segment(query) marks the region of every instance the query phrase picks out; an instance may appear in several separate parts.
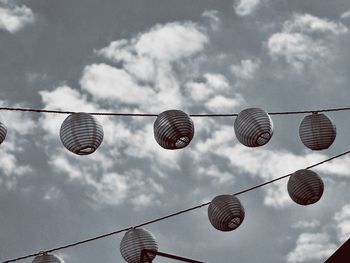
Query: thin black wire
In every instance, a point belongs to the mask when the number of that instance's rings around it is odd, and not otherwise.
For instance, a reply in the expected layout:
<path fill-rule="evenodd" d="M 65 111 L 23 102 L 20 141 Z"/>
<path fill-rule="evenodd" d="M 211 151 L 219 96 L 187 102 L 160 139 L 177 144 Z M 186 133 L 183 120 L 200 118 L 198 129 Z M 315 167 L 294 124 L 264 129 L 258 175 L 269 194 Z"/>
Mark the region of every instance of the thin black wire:
<path fill-rule="evenodd" d="M 270 115 L 288 115 L 303 114 L 319 112 L 329 112 L 346 111 L 350 110 L 350 107 L 342 107 L 340 108 L 333 108 L 313 110 L 293 111 L 269 112 Z M 78 113 L 74 111 L 70 111 L 50 110 L 44 109 L 22 108 L 0 107 L 0 111 L 11 111 L 34 112 L 40 113 L 63 114 L 71 114 Z M 90 112 L 89 114 L 93 115 L 116 116 L 131 116 L 152 117 L 157 117 L 159 114 L 149 113 L 129 113 L 107 112 Z M 234 117 L 239 115 L 236 113 L 228 113 L 226 114 L 189 114 L 189 116 L 194 117 Z"/>
<path fill-rule="evenodd" d="M 76 246 L 86 243 L 114 235 L 127 231 L 134 228 L 139 228 L 160 221 L 182 214 L 191 211 L 207 206 L 212 202 L 207 202 L 202 204 L 186 209 L 161 217 L 148 221 L 132 227 L 129 227 L 101 235 L 90 238 L 76 242 L 64 245 L 47 250 L 45 250 L 35 253 L 23 256 L 16 258 L 3 261 L 2 263 L 6 263 L 13 262 L 33 257 L 44 254 Z M 254 186 L 240 191 L 233 194 L 234 196 L 242 194 L 253 190 L 272 183 L 277 181 L 288 177 L 292 175 L 291 173 L 260 184 Z M 330 161 L 346 155 L 350 153 L 350 150 L 347 151 L 329 158 L 307 167 L 304 169 L 310 169 Z"/>

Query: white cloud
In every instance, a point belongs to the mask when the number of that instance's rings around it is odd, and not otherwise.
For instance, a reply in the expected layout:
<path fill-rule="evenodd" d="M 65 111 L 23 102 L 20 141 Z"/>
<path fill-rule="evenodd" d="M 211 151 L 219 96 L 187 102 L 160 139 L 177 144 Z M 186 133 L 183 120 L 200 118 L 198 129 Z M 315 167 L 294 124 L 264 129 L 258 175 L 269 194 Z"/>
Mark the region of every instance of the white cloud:
<path fill-rule="evenodd" d="M 142 86 L 135 82 L 134 78 L 124 70 L 120 69 L 104 64 L 93 64 L 88 66 L 84 69 L 83 76 L 80 81 L 82 88 L 92 94 L 95 98 L 107 100 L 115 100 L 122 104 L 132 104 L 137 105 L 147 103 L 150 99 L 156 95 L 154 90 L 147 86 Z"/>
<path fill-rule="evenodd" d="M 205 103 L 205 106 L 210 110 L 214 112 L 220 113 L 222 112 L 231 113 L 239 106 L 243 104 L 243 98 L 239 96 L 236 96 L 236 98 L 231 98 L 220 95 L 217 95 L 210 99 Z"/>
<path fill-rule="evenodd" d="M 207 10 L 202 13 L 202 17 L 207 18 L 209 21 L 211 29 L 214 30 L 214 31 L 219 29 L 222 23 L 220 18 L 219 17 L 219 11 L 215 10 Z"/>
<path fill-rule="evenodd" d="M 319 227 L 320 227 L 321 224 L 319 220 L 314 219 L 310 221 L 299 221 L 293 224 L 292 227 L 292 228 L 299 229 L 313 229 Z"/>
<path fill-rule="evenodd" d="M 7 135 L 0 147 L 0 185 L 4 185 L 8 189 L 13 189 L 16 185 L 19 178 L 29 173 L 33 170 L 30 165 L 21 163 L 18 157 L 18 153 L 23 152 L 23 144 L 27 141 L 23 137 L 25 129 L 33 123 L 28 120 L 21 119 L 21 113 L 16 116 L 14 112 L 10 115 L 14 116 L 13 120 L 4 122 L 8 129 Z"/>
<path fill-rule="evenodd" d="M 339 242 L 343 243 L 344 242 L 349 239 L 350 235 L 350 205 L 344 205 L 341 210 L 335 214 L 334 219 L 336 221 L 337 225 L 337 229 Z"/>
<path fill-rule="evenodd" d="M 345 11 L 347 12 L 342 13 L 340 17 L 343 19 L 346 19 L 350 17 L 350 11 Z"/>
<path fill-rule="evenodd" d="M 328 258 L 337 249 L 336 245 L 331 243 L 328 234 L 324 233 L 302 233 L 299 237 L 296 243 L 296 246 L 294 250 L 288 254 L 287 258 L 287 262 L 290 263 L 308 262 L 315 261 L 320 262 Z"/>
<path fill-rule="evenodd" d="M 348 28 L 340 23 L 336 23 L 327 19 L 318 18 L 309 14 L 295 14 L 291 19 L 284 22 L 282 31 L 274 34 L 267 40 L 267 47 L 271 56 L 275 59 L 282 58 L 299 72 L 301 72 L 307 64 L 317 64 L 321 59 L 332 57 L 332 45 L 336 39 L 337 36 L 342 35 L 348 32 Z"/>
<path fill-rule="evenodd" d="M 234 3 L 234 9 L 237 15 L 242 16 L 246 16 L 252 14 L 256 9 L 260 2 L 260 0 L 235 0 Z"/>
<path fill-rule="evenodd" d="M 260 68 L 261 61 L 258 59 L 253 60 L 249 59 L 245 59 L 247 60 L 241 60 L 240 64 L 231 66 L 231 70 L 236 77 L 236 78 L 241 79 L 252 79 L 257 70 Z"/>
<path fill-rule="evenodd" d="M 114 62 L 122 63 L 122 68 L 115 68 L 104 66 L 87 67 L 81 82 L 82 88 L 92 93 L 98 98 L 103 98 L 116 99 L 119 103 L 137 104 L 137 108 L 144 111 L 162 111 L 167 108 L 181 108 L 184 103 L 180 89 L 181 81 L 183 81 L 179 75 L 173 68 L 174 64 L 180 64 L 188 58 L 192 57 L 203 50 L 208 41 L 206 34 L 201 31 L 200 26 L 190 22 L 181 23 L 176 22 L 155 26 L 148 31 L 141 33 L 129 40 L 124 39 L 115 41 L 106 47 L 96 52 L 100 55 Z M 184 67 L 182 71 L 182 75 L 192 74 Z"/>
<path fill-rule="evenodd" d="M 202 177 L 205 176 L 211 179 L 213 185 L 215 185 L 222 184 L 220 185 L 229 184 L 233 184 L 234 182 L 234 176 L 232 173 L 225 171 L 220 170 L 220 168 L 215 165 L 211 165 L 208 167 L 204 167 L 200 166 L 198 169 L 198 177 Z"/>
<path fill-rule="evenodd" d="M 220 74 L 213 74 L 207 73 L 203 75 L 204 80 L 202 81 L 191 81 L 187 83 L 186 83 L 185 87 L 192 100 L 196 101 L 197 102 L 202 102 L 208 100 L 212 95 L 227 91 L 231 88 L 230 87 L 226 77 Z"/>
<path fill-rule="evenodd" d="M 61 193 L 60 189 L 59 189 L 54 186 L 49 187 L 47 190 L 46 190 L 44 194 L 43 199 L 47 201 L 52 201 L 50 200 L 57 199 L 61 194 Z"/>
<path fill-rule="evenodd" d="M 32 167 L 30 165 L 21 163 L 21 162 L 18 158 L 18 153 L 23 152 L 24 146 L 28 141 L 27 137 L 24 135 L 28 135 L 32 136 L 37 126 L 36 122 L 26 113 L 15 111 L 2 111 L 0 120 L 7 128 L 7 134 L 5 139 L 0 146 L 0 184 L 4 184 L 8 189 L 12 189 L 16 184 L 20 177 L 29 173 L 32 171 Z M 8 102 L 0 100 L 0 106 L 7 106 Z M 12 107 L 23 107 L 23 105 L 16 104 Z"/>
<path fill-rule="evenodd" d="M 54 167 L 56 172 L 66 175 L 72 182 L 78 182 L 86 187 L 86 192 L 91 198 L 93 202 L 98 204 L 117 205 L 124 203 L 129 203 L 134 205 L 137 207 L 150 205 L 154 199 L 156 194 L 161 193 L 164 191 L 162 186 L 157 183 L 151 178 L 145 178 L 141 170 L 131 169 L 122 174 L 114 172 L 103 172 L 104 162 L 94 162 L 98 164 L 91 170 L 92 166 L 87 165 L 91 162 L 91 159 L 85 160 L 78 157 L 73 157 L 63 150 L 58 154 L 50 160 L 50 164 Z"/>
<path fill-rule="evenodd" d="M 318 33 L 338 35 L 348 32 L 348 28 L 341 23 L 337 23 L 324 18 L 320 18 L 309 14 L 295 14 L 292 19 L 285 22 L 282 29 L 286 32 L 291 32 L 314 33 Z"/>
<path fill-rule="evenodd" d="M 108 47 L 101 49 L 98 53 L 106 57 L 115 61 L 129 61 L 132 57 L 132 52 L 137 56 L 144 56 L 161 61 L 173 62 L 179 59 L 188 57 L 202 50 L 204 46 L 208 41 L 208 39 L 206 35 L 200 31 L 198 26 L 191 22 L 181 23 L 176 22 L 155 26 L 148 31 L 140 34 L 130 40 L 124 40 L 112 42 Z"/>
<path fill-rule="evenodd" d="M 296 70 L 301 71 L 304 67 L 306 63 L 311 63 L 319 58 L 325 58 L 328 54 L 328 49 L 322 42 L 313 40 L 312 38 L 306 35 L 298 33 L 276 33 L 269 38 L 267 45 L 271 56 L 276 58 L 280 57 L 285 58 L 286 62 L 293 66 Z"/>
<path fill-rule="evenodd" d="M 172 23 L 165 25 L 160 25 L 153 28 L 147 33 L 141 35 L 135 45 L 135 49 L 139 55 L 146 55 L 162 61 L 173 61 L 190 56 L 203 49 L 204 45 L 209 41 L 203 33 L 199 31 L 195 24 L 188 22 L 183 24 L 176 23 Z"/>
<path fill-rule="evenodd" d="M 35 19 L 33 13 L 31 9 L 24 5 L 20 6 L 16 6 L 10 5 L 7 1 L 1 6 L 0 7 L 0 29 L 5 30 L 11 33 L 15 33 L 20 30 L 27 25 L 33 23 Z"/>
<path fill-rule="evenodd" d="M 29 72 L 25 74 L 27 81 L 30 83 L 42 82 L 48 79 L 48 75 L 45 73 L 31 72 Z"/>

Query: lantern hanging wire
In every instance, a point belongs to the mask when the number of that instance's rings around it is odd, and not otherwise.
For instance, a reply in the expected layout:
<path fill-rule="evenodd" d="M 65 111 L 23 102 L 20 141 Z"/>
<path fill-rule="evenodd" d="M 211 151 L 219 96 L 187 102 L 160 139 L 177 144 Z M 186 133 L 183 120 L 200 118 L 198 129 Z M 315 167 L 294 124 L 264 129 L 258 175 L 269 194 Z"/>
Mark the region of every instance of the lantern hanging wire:
<path fill-rule="evenodd" d="M 204 207 L 209 205 L 211 202 L 207 202 L 192 207 L 169 214 L 140 224 L 135 226 L 131 226 L 111 232 L 79 241 L 73 243 L 69 243 L 65 245 L 34 253 L 3 261 L 1 262 L 4 263 L 15 262 L 21 260 L 37 256 L 43 253 L 49 253 L 73 247 L 105 238 L 136 228 L 140 228 L 144 226 L 152 224 L 170 218 Z M 248 192 L 283 179 L 288 177 L 292 175 L 292 173 L 274 179 L 245 189 L 240 191 L 233 194 L 235 196 Z M 350 154 L 350 150 L 344 152 L 309 166 L 303 169 L 310 169 L 331 161 L 346 155 Z"/>
<path fill-rule="evenodd" d="M 341 107 L 337 108 L 330 108 L 311 110 L 286 111 L 267 112 L 270 115 L 285 115 L 306 114 L 310 114 L 316 112 L 333 112 L 346 111 L 350 111 L 350 107 Z M 77 113 L 79 112 L 73 111 L 58 110 L 40 109 L 31 108 L 9 107 L 0 107 L 0 111 L 10 111 L 33 112 L 37 113 L 60 114 L 70 114 Z M 125 116 L 138 117 L 136 116 L 143 117 L 156 117 L 160 114 L 152 113 L 133 113 L 111 112 L 86 112 L 91 115 L 114 116 Z M 194 117 L 233 117 L 238 116 L 238 113 L 228 113 L 208 114 L 204 113 L 202 114 L 189 114 L 189 116 Z"/>

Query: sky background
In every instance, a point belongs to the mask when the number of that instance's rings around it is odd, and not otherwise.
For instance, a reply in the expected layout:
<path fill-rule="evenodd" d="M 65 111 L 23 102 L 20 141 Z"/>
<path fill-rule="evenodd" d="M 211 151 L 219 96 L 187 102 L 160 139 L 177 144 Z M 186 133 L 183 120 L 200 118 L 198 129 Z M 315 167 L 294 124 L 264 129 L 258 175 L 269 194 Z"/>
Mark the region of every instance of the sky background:
<path fill-rule="evenodd" d="M 0 106 L 42 108 L 54 110 L 158 113 L 170 109 L 180 109 L 188 113 L 236 113 L 248 107 L 260 107 L 267 111 L 287 111 L 349 106 L 350 60 L 350 2 L 346 0 L 214 0 L 73 0 L 0 0 Z M 347 112 L 328 113 L 337 127 L 337 139 L 329 149 L 315 153 L 303 146 L 298 135 L 298 127 L 304 115 L 273 116 L 275 131 L 271 141 L 265 146 L 253 149 L 242 146 L 235 138 L 233 127 L 234 118 L 193 118 L 196 134 L 188 148 L 177 151 L 167 151 L 157 144 L 153 136 L 153 117 L 97 117 L 104 129 L 104 141 L 96 152 L 88 156 L 76 156 L 63 147 L 59 138 L 59 129 L 66 116 L 2 111 L 1 120 L 8 128 L 7 137 L 0 147 L 0 261 L 17 257 L 141 223 L 157 217 L 208 201 L 217 195 L 236 192 L 245 188 L 295 171 L 349 149 L 350 118 Z M 239 196 L 247 214 L 243 223 L 236 231 L 225 233 L 213 229 L 207 217 L 207 207 L 147 226 L 157 239 L 160 251 L 213 263 L 242 262 L 267 262 L 276 263 L 321 262 L 332 254 L 350 236 L 350 157 L 344 157 L 314 169 L 325 182 L 325 191 L 319 203 L 305 207 L 293 203 L 286 190 L 287 180 Z M 102 262 L 107 263 L 124 262 L 119 252 L 120 235 L 57 252 L 68 263 Z M 153 262 L 173 262 L 159 257 Z"/>

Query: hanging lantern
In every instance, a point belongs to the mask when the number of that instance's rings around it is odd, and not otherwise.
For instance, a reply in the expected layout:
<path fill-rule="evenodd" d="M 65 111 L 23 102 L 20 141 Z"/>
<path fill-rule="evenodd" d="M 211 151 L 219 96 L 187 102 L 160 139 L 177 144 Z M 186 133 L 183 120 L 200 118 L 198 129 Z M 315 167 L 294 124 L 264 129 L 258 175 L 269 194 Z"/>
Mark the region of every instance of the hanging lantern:
<path fill-rule="evenodd" d="M 7 132 L 7 128 L 4 124 L 0 122 L 0 144 L 5 140 Z"/>
<path fill-rule="evenodd" d="M 60 137 L 63 144 L 68 150 L 76 154 L 81 155 L 87 155 L 92 153 L 99 147 L 102 142 L 104 134 L 102 126 L 99 123 L 93 116 L 87 113 L 75 113 L 70 115 L 66 118 L 62 124 L 60 131 Z"/>
<path fill-rule="evenodd" d="M 137 229 L 132 229 L 126 232 L 120 243 L 120 251 L 122 256 L 126 262 L 131 263 L 142 263 L 149 262 L 145 259 L 141 258 L 142 249 L 146 249 L 154 251 L 158 251 L 158 245 L 156 240 L 153 234 L 144 229 L 136 228 Z M 156 257 L 154 255 L 149 254 L 149 258 L 152 260 Z"/>
<path fill-rule="evenodd" d="M 64 263 L 64 261 L 60 258 L 57 256 L 51 254 L 45 253 L 41 254 L 43 255 L 36 256 L 32 262 L 33 263 Z"/>
<path fill-rule="evenodd" d="M 272 120 L 268 114 L 263 110 L 259 108 L 249 108 L 240 112 L 235 120 L 234 124 L 234 128 L 237 139 L 244 145 L 250 147 L 258 147 L 264 145 L 269 142 L 273 134 L 273 124 Z"/>
<path fill-rule="evenodd" d="M 336 127 L 328 117 L 324 114 L 313 113 L 313 114 L 305 116 L 301 123 L 299 127 L 299 135 L 302 142 L 305 146 L 312 150 L 322 150 L 326 149 L 330 147 L 334 141 L 336 137 Z"/>
<path fill-rule="evenodd" d="M 306 169 L 302 169 L 297 171 L 290 176 L 287 187 L 290 196 L 292 200 L 298 204 L 303 205 L 309 205 L 317 202 L 321 197 L 323 193 L 324 189 L 324 185 L 321 177 L 314 172 Z"/>
<path fill-rule="evenodd" d="M 214 198 L 211 202 L 208 208 L 208 214 L 209 220 L 213 226 L 215 228 L 222 231 L 231 231 L 239 227 L 244 219 L 245 215 L 245 211 L 238 198 L 232 195 L 219 195 Z"/>
<path fill-rule="evenodd" d="M 194 127 L 193 122 L 187 114 L 182 111 L 178 110 L 167 110 L 158 115 L 157 119 L 154 123 L 154 136 L 158 144 L 162 147 L 166 149 L 180 149 L 185 147 L 189 144 L 192 139 L 194 135 Z"/>

